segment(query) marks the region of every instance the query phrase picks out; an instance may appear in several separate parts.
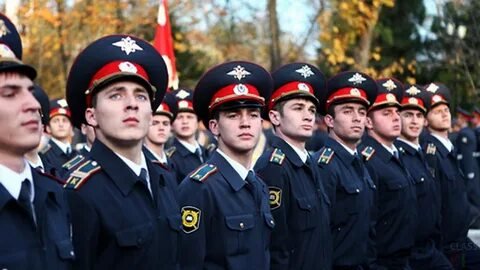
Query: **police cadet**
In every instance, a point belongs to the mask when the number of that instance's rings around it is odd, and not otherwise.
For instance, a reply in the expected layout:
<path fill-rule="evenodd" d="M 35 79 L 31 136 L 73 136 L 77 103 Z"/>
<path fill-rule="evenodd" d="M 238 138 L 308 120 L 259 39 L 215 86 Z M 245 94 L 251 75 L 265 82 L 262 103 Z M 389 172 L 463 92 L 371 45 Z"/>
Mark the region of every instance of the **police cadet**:
<path fill-rule="evenodd" d="M 169 160 L 164 150 L 164 147 L 171 134 L 171 126 L 176 116 L 178 108 L 177 103 L 174 96 L 171 92 L 167 92 L 162 102 L 152 116 L 152 123 L 150 127 L 144 143 L 144 152 L 147 157 L 152 160 L 158 161 L 166 166 L 171 166 Z"/>
<path fill-rule="evenodd" d="M 49 174 L 53 176 L 57 176 L 57 169 L 51 164 L 49 162 L 44 156 L 39 155 L 39 147 L 33 149 L 24 155 L 28 161 L 31 166 L 41 171 Z M 45 128 L 49 121 L 49 100 L 48 96 L 42 88 L 38 85 L 34 85 L 34 89 L 33 89 L 32 93 L 40 105 L 41 107 L 41 114 L 42 134 Z"/>
<path fill-rule="evenodd" d="M 172 93 L 175 95 L 178 106 L 178 113 L 172 125 L 174 133 L 174 138 L 172 146 L 166 151 L 167 155 L 170 159 L 177 176 L 177 180 L 179 183 L 191 172 L 207 160 L 208 156 L 207 150 L 197 142 L 196 137 L 199 125 L 199 120 L 197 115 L 194 110 L 192 99 L 193 99 L 193 94 L 192 90 L 186 89 L 180 89 Z"/>
<path fill-rule="evenodd" d="M 272 138 L 271 142 L 273 149 L 265 152 L 257 161 L 255 169 L 269 187 L 271 209 L 277 225 L 273 231 L 271 245 L 271 255 L 272 269 L 331 269 L 331 236 L 329 224 L 328 199 L 321 183 L 324 179 L 320 175 L 316 166 L 305 148 L 305 141 L 312 135 L 319 95 L 325 88 L 326 79 L 322 73 L 314 66 L 304 63 L 291 63 L 280 68 L 272 74 L 274 82 L 274 90 L 268 104 L 270 120 L 275 130 L 276 137 Z"/>
<path fill-rule="evenodd" d="M 425 152 L 427 161 L 440 187 L 439 191 L 441 195 L 441 222 L 442 244 L 443 251 L 455 269 L 480 269 L 480 249 L 467 236 L 470 224 L 477 218 L 475 209 L 468 201 L 464 177 L 459 170 L 458 161 L 456 157 L 456 151 L 451 143 L 448 139 L 448 133 L 451 123 L 451 115 L 449 106 L 450 96 L 450 91 L 444 84 L 431 83 L 424 88 L 427 92 L 426 103 L 427 114 L 426 117 L 429 134 L 425 137 L 422 146 Z"/>
<path fill-rule="evenodd" d="M 425 123 L 426 106 L 425 91 L 422 91 L 420 86 L 416 85 L 406 85 L 403 97 L 401 101 L 401 110 L 400 114 L 402 125 L 400 137 L 394 142 L 400 153 L 405 166 L 412 176 L 415 182 L 415 187 L 417 198 L 417 204 L 418 218 L 416 223 L 415 236 L 415 244 L 410 259 L 410 266 L 414 269 L 422 270 L 453 269 L 450 263 L 440 249 L 440 243 L 441 237 L 440 224 L 441 220 L 440 213 L 440 194 L 435 180 L 428 167 L 419 139 Z"/>
<path fill-rule="evenodd" d="M 32 94 L 34 87 L 33 80 L 36 76 L 35 68 L 21 63 L 22 53 L 22 46 L 20 36 L 11 21 L 4 15 L 0 14 L 0 123 L 1 130 L 0 141 L 0 269 L 69 269 L 75 256 L 72 245 L 68 209 L 64 192 L 57 181 L 49 176 L 31 168 L 24 158 L 26 153 L 38 147 L 43 130 L 41 124 L 40 105 Z"/>
<path fill-rule="evenodd" d="M 480 217 L 480 176 L 479 169 L 475 155 L 477 144 L 475 132 L 469 125 L 470 120 L 473 118 L 472 114 L 460 107 L 457 107 L 457 119 L 460 129 L 454 143 L 456 150 L 457 157 L 460 170 L 464 176 L 466 183 L 468 199 Z"/>
<path fill-rule="evenodd" d="M 314 159 L 318 164 L 322 175 L 331 175 L 324 183 L 331 202 L 331 227 L 333 246 L 333 269 L 368 269 L 369 260 L 374 256 L 373 249 L 373 242 L 374 224 L 371 220 L 374 209 L 374 203 L 376 188 L 363 162 L 359 156 L 356 146 L 364 133 L 368 107 L 375 101 L 377 90 L 376 82 L 365 74 L 354 72 L 343 72 L 328 80 L 327 85 L 327 90 L 321 97 L 319 111 L 325 115 L 324 119 L 329 131 L 329 136 L 325 141 L 325 147 L 314 154 Z M 361 75 L 365 80 L 349 80 Z"/>
<path fill-rule="evenodd" d="M 167 87 L 167 70 L 160 54 L 148 42 L 132 36 L 122 35 L 111 35 L 99 39 L 93 42 L 78 55 L 70 71 L 67 83 L 67 99 L 71 107 L 73 124 L 78 128 L 82 122 L 94 127 L 96 135 L 89 157 L 70 175 L 66 184 L 67 194 L 72 212 L 73 235 L 74 245 L 77 252 L 76 269 L 178 269 L 178 249 L 177 244 L 181 227 L 180 209 L 176 199 L 176 186 L 163 177 L 156 165 L 146 158 L 142 152 L 143 141 L 148 131 L 153 111 L 159 105 Z"/>
<path fill-rule="evenodd" d="M 149 159 L 153 162 L 157 163 L 162 169 L 164 174 L 176 185 L 178 184 L 175 172 L 172 167 L 171 162 L 165 153 L 164 147 L 171 134 L 171 125 L 175 118 L 178 110 L 176 99 L 171 92 L 167 92 L 164 97 L 163 101 L 153 113 L 152 116 L 152 122 L 146 137 L 145 136 L 143 151 L 147 159 Z"/>
<path fill-rule="evenodd" d="M 45 149 L 42 149 L 41 153 L 49 163 L 53 165 L 57 170 L 61 170 L 61 166 L 78 154 L 75 149 L 72 148 L 71 144 L 71 138 L 73 134 L 73 127 L 70 119 L 71 115 L 70 109 L 65 99 L 54 99 L 56 100 L 51 100 L 50 105 L 49 121 L 46 128 L 51 137 L 49 142 Z"/>
<path fill-rule="evenodd" d="M 402 84 L 394 79 L 385 79 L 377 80 L 378 93 L 375 101 L 368 110 L 366 126 L 369 134 L 363 139 L 359 148 L 366 162 L 367 167 L 377 186 L 377 202 L 375 235 L 376 253 L 377 257 L 376 264 L 377 269 L 410 269 L 408 265 L 408 258 L 414 243 L 414 234 L 416 215 L 416 197 L 412 178 L 404 166 L 397 149 L 393 143 L 400 134 L 401 126 L 399 110 L 403 89 Z M 360 74 L 349 79 L 354 82 L 362 82 L 367 79 Z"/>
<path fill-rule="evenodd" d="M 270 269 L 269 239 L 274 223 L 268 203 L 268 191 L 266 186 L 252 171 L 251 158 L 262 128 L 261 110 L 270 96 L 272 85 L 270 74 L 263 68 L 253 63 L 241 61 L 234 61 L 221 64 L 207 71 L 198 82 L 193 97 L 196 112 L 203 122 L 218 139 L 218 148 L 207 162 L 195 170 L 180 183 L 179 189 L 182 212 L 183 233 L 182 238 L 182 269 L 246 269 L 265 270 Z"/>

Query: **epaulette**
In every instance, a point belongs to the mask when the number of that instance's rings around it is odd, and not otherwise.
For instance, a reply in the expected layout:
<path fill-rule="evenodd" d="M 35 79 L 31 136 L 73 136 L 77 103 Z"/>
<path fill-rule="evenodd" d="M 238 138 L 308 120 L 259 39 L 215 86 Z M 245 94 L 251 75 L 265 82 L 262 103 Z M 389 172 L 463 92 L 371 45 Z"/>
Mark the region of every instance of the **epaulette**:
<path fill-rule="evenodd" d="M 176 151 L 176 147 L 174 146 L 171 147 L 165 151 L 165 154 L 168 155 L 166 156 L 170 158 L 174 153 Z"/>
<path fill-rule="evenodd" d="M 200 182 L 202 182 L 217 171 L 217 167 L 215 165 L 209 164 L 204 164 L 195 170 L 189 177 L 194 180 Z"/>
<path fill-rule="evenodd" d="M 361 153 L 365 158 L 366 162 L 367 161 L 374 155 L 375 151 L 374 147 L 368 146 L 364 148 Z"/>
<path fill-rule="evenodd" d="M 87 181 L 94 173 L 98 172 L 101 168 L 97 162 L 95 161 L 89 160 L 80 166 L 79 168 L 72 172 L 65 185 L 64 184 L 64 188 L 69 189 L 77 189 Z"/>
<path fill-rule="evenodd" d="M 436 145 L 433 143 L 429 143 L 427 146 L 426 150 L 426 154 L 435 155 L 436 153 Z"/>
<path fill-rule="evenodd" d="M 320 155 L 318 160 L 317 163 L 320 164 L 329 164 L 334 154 L 334 150 L 328 147 L 324 148 Z"/>
<path fill-rule="evenodd" d="M 63 163 L 62 168 L 65 168 L 66 170 L 70 170 L 82 162 L 85 158 L 83 155 L 78 155 L 68 161 L 64 164 Z"/>
<path fill-rule="evenodd" d="M 49 149 L 50 151 L 51 146 L 52 145 L 48 144 L 44 146 L 43 149 L 40 150 L 40 153 L 45 154 Z"/>
<path fill-rule="evenodd" d="M 270 157 L 269 162 L 275 163 L 281 165 L 282 165 L 283 162 L 285 158 L 285 154 L 279 148 L 275 148 Z"/>

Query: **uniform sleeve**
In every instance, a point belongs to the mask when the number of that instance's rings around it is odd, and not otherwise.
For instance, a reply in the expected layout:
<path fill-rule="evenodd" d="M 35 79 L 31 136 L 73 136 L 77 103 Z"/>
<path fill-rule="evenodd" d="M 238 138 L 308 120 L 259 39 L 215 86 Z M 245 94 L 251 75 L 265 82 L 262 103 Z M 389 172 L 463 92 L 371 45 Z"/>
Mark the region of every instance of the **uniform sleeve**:
<path fill-rule="evenodd" d="M 185 178 L 179 186 L 179 201 L 182 213 L 182 230 L 180 240 L 181 253 L 180 256 L 181 269 L 189 270 L 200 269 L 204 269 L 204 263 L 206 254 L 207 240 L 214 235 L 208 235 L 207 228 L 211 228 L 210 224 L 211 216 L 214 209 L 209 202 L 213 199 L 209 198 L 207 187 L 202 182 L 195 182 L 189 178 Z"/>
<path fill-rule="evenodd" d="M 93 269 L 95 259 L 97 255 L 97 249 L 99 242 L 99 220 L 96 212 L 92 205 L 85 200 L 80 193 L 69 189 L 67 192 L 67 198 L 69 205 L 71 216 L 73 241 L 76 257 L 73 269 Z"/>
<path fill-rule="evenodd" d="M 377 188 L 376 187 L 375 192 L 373 195 L 373 201 L 371 209 L 371 215 L 369 227 L 369 242 L 367 251 L 368 263 L 373 270 L 376 266 L 377 255 L 376 242 L 376 227 L 378 216 L 378 199 L 377 201 L 378 195 L 378 177 L 374 170 L 369 170 L 367 169 L 371 179 Z"/>
<path fill-rule="evenodd" d="M 288 226 L 288 214 L 290 207 L 290 201 L 289 197 L 290 193 L 290 188 L 288 182 L 287 176 L 282 167 L 278 164 L 261 159 L 257 161 L 255 168 L 256 173 L 259 175 L 269 188 L 270 198 L 270 205 L 272 214 L 276 224 L 271 236 L 270 248 L 271 256 L 271 269 L 273 270 L 288 269 L 290 256 L 289 243 L 289 238 L 290 238 Z M 276 200 L 271 198 L 276 198 Z"/>
<path fill-rule="evenodd" d="M 473 132 L 461 132 L 457 138 L 456 142 L 456 146 L 458 150 L 457 158 L 459 162 L 458 162 L 460 169 L 464 175 L 467 180 L 471 180 L 478 179 L 478 170 L 475 157 L 474 159 L 473 155 L 476 150 L 476 140 Z"/>

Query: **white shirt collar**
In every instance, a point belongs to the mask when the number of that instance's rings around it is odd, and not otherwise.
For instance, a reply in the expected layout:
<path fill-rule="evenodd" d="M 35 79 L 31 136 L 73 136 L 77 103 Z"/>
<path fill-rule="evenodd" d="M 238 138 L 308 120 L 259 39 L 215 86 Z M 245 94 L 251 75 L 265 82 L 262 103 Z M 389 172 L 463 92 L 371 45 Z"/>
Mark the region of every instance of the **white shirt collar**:
<path fill-rule="evenodd" d="M 45 171 L 45 167 L 39 155 L 37 154 L 36 162 L 31 162 L 33 161 L 28 160 L 28 162 L 32 168 L 38 168 L 40 167 L 43 172 Z"/>
<path fill-rule="evenodd" d="M 345 150 L 353 156 L 356 154 L 357 154 L 357 150 L 355 150 L 357 149 L 353 150 L 340 142 L 341 141 L 337 141 Z"/>
<path fill-rule="evenodd" d="M 395 156 L 394 153 L 395 152 L 399 153 L 398 152 L 398 151 L 394 144 L 393 143 L 391 149 L 389 146 L 382 144 L 381 144 L 384 148 L 394 156 Z"/>
<path fill-rule="evenodd" d="M 406 144 L 410 146 L 416 150 L 418 151 L 421 150 L 421 146 L 417 144 L 415 144 L 405 139 L 398 137 L 397 140 L 398 140 L 405 143 Z"/>
<path fill-rule="evenodd" d="M 177 138 L 180 143 L 188 149 L 191 153 L 195 153 L 197 148 L 200 148 L 199 144 L 195 140 L 195 144 L 193 145 L 183 140 Z"/>
<path fill-rule="evenodd" d="M 450 153 L 453 149 L 453 145 L 451 141 L 450 140 L 443 137 L 434 133 L 431 133 L 431 135 L 438 139 L 447 149 Z"/>
<path fill-rule="evenodd" d="M 168 164 L 167 158 L 165 152 L 162 152 L 163 155 L 161 156 L 159 156 L 156 152 L 152 150 L 146 145 L 145 146 L 147 149 L 157 160 L 158 161 L 165 164 Z"/>
<path fill-rule="evenodd" d="M 91 147 L 90 147 L 86 144 L 82 147 L 88 152 L 92 151 L 91 150 Z"/>
<path fill-rule="evenodd" d="M 292 148 L 297 154 L 304 164 L 306 161 L 308 156 L 308 152 L 304 149 L 302 150 L 289 143 L 286 141 L 285 141 L 286 143 L 292 147 Z"/>
<path fill-rule="evenodd" d="M 21 173 L 17 173 L 12 170 L 1 164 L 0 165 L 0 184 L 2 184 L 10 194 L 14 198 L 18 200 L 21 188 L 22 183 L 26 178 L 30 183 L 32 188 L 31 193 L 31 202 L 33 202 L 34 197 L 33 178 L 31 170 L 32 169 L 27 161 L 24 158 L 24 169 Z"/>
<path fill-rule="evenodd" d="M 241 179 L 245 180 L 250 170 L 246 168 L 238 162 L 229 157 L 229 156 L 217 148 L 217 150 L 216 151 L 227 160 L 227 161 L 239 175 L 241 178 Z"/>
<path fill-rule="evenodd" d="M 64 143 L 52 137 L 51 136 L 51 140 L 61 149 L 63 153 L 67 153 L 67 148 L 71 148 L 69 149 L 72 150 L 71 145 L 67 143 Z"/>

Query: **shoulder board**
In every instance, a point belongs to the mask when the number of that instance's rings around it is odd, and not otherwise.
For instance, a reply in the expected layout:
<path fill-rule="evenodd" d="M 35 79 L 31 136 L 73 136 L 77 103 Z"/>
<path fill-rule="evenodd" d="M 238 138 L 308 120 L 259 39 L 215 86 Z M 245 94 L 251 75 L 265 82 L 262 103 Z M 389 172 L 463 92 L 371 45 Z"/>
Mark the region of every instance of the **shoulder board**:
<path fill-rule="evenodd" d="M 50 150 L 51 146 L 50 144 L 46 144 L 48 145 L 44 146 L 42 150 L 40 150 L 40 153 L 44 154 Z"/>
<path fill-rule="evenodd" d="M 285 158 L 285 154 L 279 148 L 275 148 L 270 157 L 269 162 L 274 163 L 281 165 L 282 165 L 283 162 Z"/>
<path fill-rule="evenodd" d="M 69 177 L 64 186 L 64 188 L 69 189 L 77 189 L 87 181 L 90 177 L 92 175 L 100 170 L 101 168 L 97 162 L 95 161 L 89 160 L 83 164 L 77 169 L 71 173 Z"/>
<path fill-rule="evenodd" d="M 320 155 L 318 160 L 317 163 L 320 164 L 329 164 L 334 154 L 334 150 L 328 147 L 324 148 Z"/>
<path fill-rule="evenodd" d="M 374 147 L 368 146 L 364 148 L 361 153 L 365 158 L 366 162 L 367 161 L 374 155 L 375 151 Z"/>
<path fill-rule="evenodd" d="M 171 147 L 165 151 L 165 154 L 168 155 L 166 156 L 170 158 L 174 153 L 176 151 L 176 147 L 174 146 Z"/>
<path fill-rule="evenodd" d="M 70 170 L 74 167 L 76 166 L 86 158 L 82 155 L 78 155 L 73 158 L 69 160 L 69 161 L 62 165 L 62 168 L 65 168 L 66 170 Z"/>
<path fill-rule="evenodd" d="M 200 182 L 204 182 L 209 176 L 213 174 L 217 171 L 217 167 L 215 165 L 209 164 L 204 164 L 198 168 L 189 176 L 192 180 Z"/>
<path fill-rule="evenodd" d="M 433 155 L 437 154 L 436 153 L 436 145 L 433 143 L 429 143 L 427 146 L 426 150 L 426 154 Z"/>

